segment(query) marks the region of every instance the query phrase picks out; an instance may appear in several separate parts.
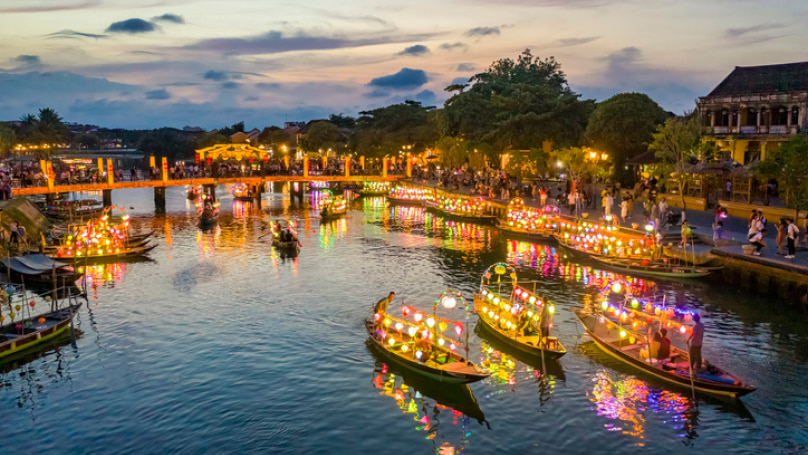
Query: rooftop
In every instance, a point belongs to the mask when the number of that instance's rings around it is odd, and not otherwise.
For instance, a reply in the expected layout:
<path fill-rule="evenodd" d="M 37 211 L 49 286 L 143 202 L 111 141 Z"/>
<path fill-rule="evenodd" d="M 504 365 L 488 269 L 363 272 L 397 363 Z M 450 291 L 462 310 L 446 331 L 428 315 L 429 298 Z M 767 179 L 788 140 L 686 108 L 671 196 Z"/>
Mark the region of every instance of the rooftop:
<path fill-rule="evenodd" d="M 712 97 L 719 96 L 800 92 L 808 92 L 808 62 L 746 67 L 736 67 L 708 96 Z"/>

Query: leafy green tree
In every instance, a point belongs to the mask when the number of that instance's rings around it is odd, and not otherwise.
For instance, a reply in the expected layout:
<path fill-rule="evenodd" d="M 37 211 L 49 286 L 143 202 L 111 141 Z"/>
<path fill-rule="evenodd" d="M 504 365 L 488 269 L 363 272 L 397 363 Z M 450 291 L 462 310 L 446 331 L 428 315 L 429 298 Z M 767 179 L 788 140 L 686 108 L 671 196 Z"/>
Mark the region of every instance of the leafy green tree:
<path fill-rule="evenodd" d="M 566 169 L 573 180 L 583 180 L 589 177 L 604 174 L 603 168 L 598 165 L 596 161 L 588 159 L 589 150 L 581 147 L 566 147 L 568 148 L 559 149 L 554 152 L 552 158 L 555 162 L 555 166 L 560 169 Z"/>
<path fill-rule="evenodd" d="M 330 149 L 335 150 L 340 150 L 344 147 L 345 139 L 339 127 L 328 121 L 317 121 L 309 124 L 307 130 L 299 140 L 299 145 L 304 151 L 313 152 Z"/>
<path fill-rule="evenodd" d="M 510 153 L 510 158 L 507 162 L 506 171 L 510 174 L 524 178 L 533 178 L 544 172 L 548 169 L 547 157 L 540 148 L 533 148 L 527 151 L 514 151 Z"/>
<path fill-rule="evenodd" d="M 98 134 L 92 133 L 80 133 L 75 135 L 71 143 L 71 148 L 78 149 L 99 149 L 101 141 Z"/>
<path fill-rule="evenodd" d="M 756 164 L 756 171 L 764 177 L 776 179 L 780 188 L 785 191 L 785 202 L 787 207 L 795 209 L 794 221 L 799 220 L 799 211 L 808 208 L 808 134 L 800 133 L 781 146 L 779 150 L 768 153 L 766 159 Z"/>
<path fill-rule="evenodd" d="M 4 156 L 8 156 L 15 147 L 17 143 L 17 137 L 16 133 L 13 128 L 7 125 L 0 125 L 0 153 Z"/>
<path fill-rule="evenodd" d="M 331 114 L 328 120 L 339 128 L 352 129 L 354 128 L 356 123 L 356 119 L 352 117 L 341 114 Z"/>
<path fill-rule="evenodd" d="M 653 134 L 653 141 L 649 148 L 655 151 L 655 156 L 666 165 L 667 171 L 664 177 L 667 182 L 676 184 L 681 199 L 683 220 L 686 212 L 685 193 L 686 187 L 691 180 L 691 174 L 685 172 L 685 166 L 698 156 L 701 143 L 701 134 L 702 130 L 698 116 L 690 114 L 686 116 L 670 118 L 657 128 L 657 132 Z"/>
<path fill-rule="evenodd" d="M 141 138 L 137 147 L 147 155 L 164 156 L 173 160 L 189 159 L 193 157 L 195 149 L 194 142 L 179 131 L 172 128 L 162 128 L 146 132 Z"/>
<path fill-rule="evenodd" d="M 224 144 L 231 143 L 231 139 L 229 135 L 222 134 L 220 130 L 214 130 L 204 134 L 195 140 L 195 145 L 196 149 L 200 149 L 210 147 L 217 144 Z"/>
<path fill-rule="evenodd" d="M 571 90 L 558 62 L 552 57 L 545 59 L 535 57 L 527 49 L 515 60 L 501 59 L 493 63 L 485 72 L 470 77 L 468 89 L 462 83 L 447 87 L 448 91 L 458 92 L 446 101 L 445 108 L 449 134 L 471 140 L 486 142 L 499 151 L 539 148 L 544 141 L 551 141 L 558 146 L 577 145 L 582 138 L 588 118 L 594 107 L 594 100 L 580 100 L 580 95 Z"/>
<path fill-rule="evenodd" d="M 229 137 L 234 134 L 238 132 L 245 132 L 245 124 L 244 120 L 239 122 L 234 124 L 229 127 L 223 127 L 217 131 L 223 135 Z"/>
<path fill-rule="evenodd" d="M 287 131 L 277 126 L 271 126 L 263 129 L 258 138 L 259 143 L 264 145 L 268 148 L 282 151 L 284 144 L 288 150 L 293 138 Z"/>
<path fill-rule="evenodd" d="M 630 184 L 631 174 L 625 171 L 625 161 L 646 151 L 653 140 L 653 134 L 658 126 L 668 118 L 668 114 L 655 102 L 645 94 L 635 93 L 622 93 L 614 96 L 598 104 L 592 113 L 586 131 L 586 138 L 590 145 L 609 154 L 614 165 L 615 178 L 626 184 Z"/>
<path fill-rule="evenodd" d="M 434 144 L 439 137 L 438 126 L 439 118 L 432 114 L 434 107 L 430 106 L 422 106 L 420 102 L 408 101 L 368 111 L 361 112 L 349 141 L 349 148 L 361 155 L 368 157 L 382 157 L 386 155 L 393 155 L 407 147 L 407 151 L 416 154 L 422 152 Z"/>
<path fill-rule="evenodd" d="M 45 144 L 52 145 L 63 143 L 67 139 L 69 132 L 62 119 L 55 110 L 48 108 L 44 108 L 39 110 L 37 125 L 38 132 L 41 139 Z"/>

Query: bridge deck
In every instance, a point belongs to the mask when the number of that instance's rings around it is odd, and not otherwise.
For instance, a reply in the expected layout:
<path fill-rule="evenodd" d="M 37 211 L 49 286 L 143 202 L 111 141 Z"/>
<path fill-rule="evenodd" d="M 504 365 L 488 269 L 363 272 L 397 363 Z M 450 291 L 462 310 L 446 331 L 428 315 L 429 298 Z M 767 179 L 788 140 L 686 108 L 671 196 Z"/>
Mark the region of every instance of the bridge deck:
<path fill-rule="evenodd" d="M 57 185 L 51 191 L 47 186 L 20 188 L 13 189 L 13 195 L 28 195 L 94 191 L 139 188 L 160 188 L 172 186 L 207 185 L 229 184 L 238 183 L 257 185 L 266 182 L 302 182 L 317 181 L 340 182 L 389 181 L 396 181 L 404 176 L 388 176 L 384 178 L 380 176 L 342 176 L 280 176 L 246 177 L 208 178 L 182 179 L 169 180 L 165 182 L 161 180 L 151 180 L 116 182 L 110 185 L 106 182 L 91 184 Z"/>

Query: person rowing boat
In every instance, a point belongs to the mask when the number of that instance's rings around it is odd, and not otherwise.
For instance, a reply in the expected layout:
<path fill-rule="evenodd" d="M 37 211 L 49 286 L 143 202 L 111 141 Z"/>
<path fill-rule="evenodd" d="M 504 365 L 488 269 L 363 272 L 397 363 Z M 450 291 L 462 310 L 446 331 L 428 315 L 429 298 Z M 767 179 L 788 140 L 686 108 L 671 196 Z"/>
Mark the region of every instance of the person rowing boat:
<path fill-rule="evenodd" d="M 383 298 L 377 302 L 374 306 L 374 313 L 381 315 L 383 317 L 377 318 L 377 322 L 376 326 L 377 332 L 383 329 L 382 321 L 385 314 L 389 305 L 393 300 L 395 296 L 395 293 L 391 291 L 387 297 Z"/>

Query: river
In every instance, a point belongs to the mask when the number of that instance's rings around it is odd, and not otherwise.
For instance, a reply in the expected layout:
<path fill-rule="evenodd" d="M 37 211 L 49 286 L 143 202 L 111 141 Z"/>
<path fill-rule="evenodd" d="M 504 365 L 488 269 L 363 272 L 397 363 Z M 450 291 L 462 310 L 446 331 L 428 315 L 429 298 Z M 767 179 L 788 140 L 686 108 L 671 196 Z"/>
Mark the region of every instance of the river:
<path fill-rule="evenodd" d="M 664 293 L 671 302 L 700 312 L 706 325 L 704 356 L 760 388 L 737 402 L 698 396 L 697 407 L 687 391 L 659 384 L 602 353 L 585 334 L 572 312 L 615 275 L 559 257 L 551 245 L 516 242 L 487 227 L 445 220 L 420 208 L 387 207 L 383 198 L 359 198 L 345 218 L 322 225 L 314 209 L 316 194 L 294 203 L 282 192 L 264 193 L 263 208 L 232 200 L 226 187 L 220 185 L 221 211 L 218 225 L 205 233 L 198 228 L 195 210 L 181 187 L 167 189 L 167 214 L 155 214 L 151 189 L 115 191 L 113 203 L 131 213 L 134 230 L 156 230 L 151 260 L 93 267 L 88 302 L 77 315 L 75 347 L 66 340 L 38 355 L 4 365 L 0 377 L 0 446 L 12 453 L 464 453 L 762 453 L 804 453 L 808 448 L 808 324 L 801 313 L 784 303 L 715 282 L 640 282 L 648 292 Z M 368 347 L 363 323 L 374 303 L 393 290 L 397 295 L 391 310 L 401 302 L 426 311 L 447 287 L 461 291 L 470 301 L 485 268 L 499 260 L 514 264 L 521 280 L 539 280 L 539 291 L 556 304 L 554 331 L 570 351 L 556 363 L 529 365 L 500 352 L 473 331 L 470 336 L 470 358 L 495 374 L 467 388 L 447 387 L 401 372 L 377 359 Z M 302 249 L 296 259 L 284 258 L 261 236 L 270 219 L 298 220 Z"/>

